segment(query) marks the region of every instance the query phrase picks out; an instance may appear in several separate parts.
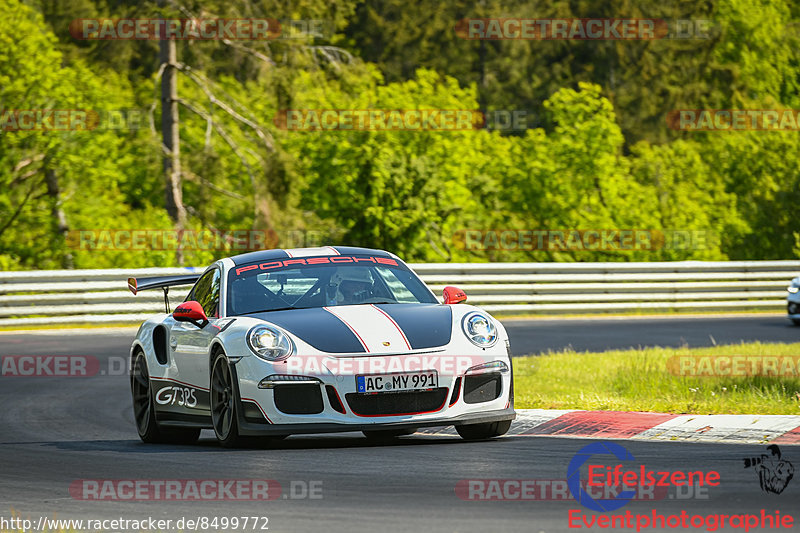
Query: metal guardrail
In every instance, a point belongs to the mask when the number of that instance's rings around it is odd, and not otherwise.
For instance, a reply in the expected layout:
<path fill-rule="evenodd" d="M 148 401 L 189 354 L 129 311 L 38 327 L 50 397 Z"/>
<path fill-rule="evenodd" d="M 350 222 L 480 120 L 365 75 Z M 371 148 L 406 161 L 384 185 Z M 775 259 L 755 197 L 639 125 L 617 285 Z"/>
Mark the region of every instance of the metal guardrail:
<path fill-rule="evenodd" d="M 494 313 L 535 314 L 624 312 L 650 309 L 680 311 L 766 309 L 778 311 L 785 307 L 785 289 L 789 280 L 800 272 L 800 261 L 684 262 L 623 263 L 525 263 L 409 264 L 438 295 L 445 285 L 457 285 L 467 293 L 469 302 Z M 163 296 L 160 291 L 147 292 L 134 296 L 126 290 L 126 278 L 178 274 L 202 270 L 193 268 L 150 268 L 146 269 L 128 269 L 0 272 L 0 326 L 19 326 L 67 323 L 135 323 L 163 310 Z M 182 287 L 169 293 L 171 302 L 181 301 L 189 290 Z"/>

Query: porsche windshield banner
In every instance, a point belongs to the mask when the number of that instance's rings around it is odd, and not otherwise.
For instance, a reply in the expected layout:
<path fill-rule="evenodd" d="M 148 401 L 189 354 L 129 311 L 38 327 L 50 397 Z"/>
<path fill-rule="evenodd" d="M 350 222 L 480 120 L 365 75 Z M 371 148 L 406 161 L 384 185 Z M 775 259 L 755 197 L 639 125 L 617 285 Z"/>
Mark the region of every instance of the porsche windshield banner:
<path fill-rule="evenodd" d="M 370 263 L 393 267 L 399 267 L 400 265 L 395 259 L 371 256 L 323 256 L 319 257 L 297 258 L 256 263 L 239 267 L 234 270 L 236 277 L 248 272 L 256 271 L 260 272 L 289 267 L 316 266 L 330 264 L 345 264 Z"/>

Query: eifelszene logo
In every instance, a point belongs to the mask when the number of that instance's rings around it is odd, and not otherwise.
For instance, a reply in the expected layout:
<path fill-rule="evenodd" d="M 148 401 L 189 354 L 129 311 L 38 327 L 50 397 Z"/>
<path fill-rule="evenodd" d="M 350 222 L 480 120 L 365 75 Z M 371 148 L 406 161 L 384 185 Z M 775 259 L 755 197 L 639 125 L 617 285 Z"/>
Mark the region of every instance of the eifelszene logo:
<path fill-rule="evenodd" d="M 792 463 L 782 458 L 781 452 L 778 446 L 774 445 L 767 446 L 767 450 L 771 452 L 770 455 L 762 454 L 760 457 L 744 458 L 744 468 L 754 468 L 758 474 L 761 489 L 766 492 L 771 493 L 778 494 L 782 493 L 792 478 L 794 473 L 794 468 Z"/>
<path fill-rule="evenodd" d="M 649 469 L 643 464 L 637 464 L 607 466 L 597 463 L 593 456 L 611 456 L 622 462 L 636 461 L 634 457 L 626 448 L 613 442 L 599 441 L 583 447 L 573 457 L 568 466 L 567 477 L 567 486 L 573 498 L 581 505 L 592 510 L 603 513 L 620 509 L 633 499 L 636 494 L 635 488 L 640 486 L 657 487 L 693 487 L 720 486 L 720 474 L 716 471 L 681 471 L 656 471 Z M 596 499 L 580 484 L 580 474 L 582 465 L 587 465 L 588 475 L 586 487 L 607 487 L 615 489 L 613 497 L 609 498 Z"/>

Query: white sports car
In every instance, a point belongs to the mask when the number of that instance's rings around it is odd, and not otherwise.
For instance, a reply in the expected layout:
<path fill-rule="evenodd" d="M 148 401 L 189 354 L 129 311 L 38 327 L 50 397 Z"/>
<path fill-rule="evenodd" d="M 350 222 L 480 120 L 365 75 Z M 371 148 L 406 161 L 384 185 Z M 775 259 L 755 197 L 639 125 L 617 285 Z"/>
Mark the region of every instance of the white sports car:
<path fill-rule="evenodd" d="M 144 442 L 195 442 L 202 428 L 213 429 L 222 446 L 239 446 L 257 438 L 282 438 L 291 434 L 361 431 L 369 438 L 387 439 L 409 434 L 424 426 L 453 426 L 464 439 L 487 439 L 506 433 L 515 417 L 511 358 L 507 333 L 501 323 L 479 309 L 462 303 L 467 296 L 454 286 L 444 288 L 444 304 L 439 304 L 431 290 L 393 253 L 349 246 L 251 252 L 217 261 L 200 274 L 127 280 L 131 292 L 162 287 L 167 295 L 169 286 L 195 284 L 185 301 L 170 314 L 154 316 L 142 324 L 131 347 L 131 384 L 135 419 L 139 435 Z"/>

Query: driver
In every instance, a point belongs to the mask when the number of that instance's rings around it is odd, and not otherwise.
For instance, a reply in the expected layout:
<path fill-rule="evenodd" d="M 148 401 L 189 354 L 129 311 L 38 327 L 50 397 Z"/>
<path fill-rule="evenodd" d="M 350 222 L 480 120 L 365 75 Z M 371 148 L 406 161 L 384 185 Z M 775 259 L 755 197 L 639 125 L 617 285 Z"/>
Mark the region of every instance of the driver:
<path fill-rule="evenodd" d="M 369 270 L 363 267 L 340 267 L 331 277 L 328 294 L 329 296 L 327 305 L 345 305 L 362 303 L 369 298 L 373 284 L 372 276 Z M 335 294 L 335 299 L 330 296 Z"/>

